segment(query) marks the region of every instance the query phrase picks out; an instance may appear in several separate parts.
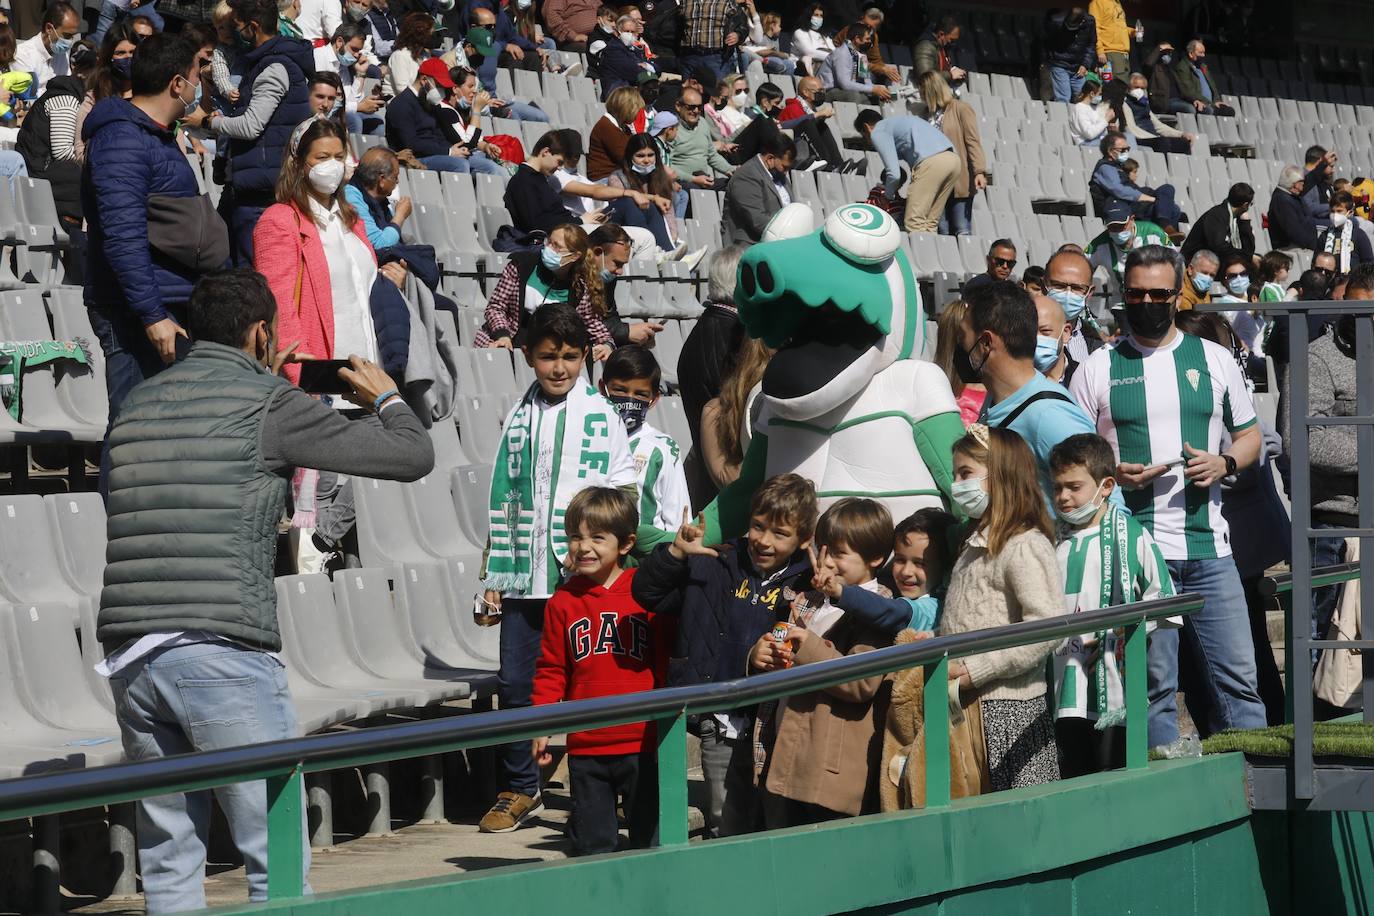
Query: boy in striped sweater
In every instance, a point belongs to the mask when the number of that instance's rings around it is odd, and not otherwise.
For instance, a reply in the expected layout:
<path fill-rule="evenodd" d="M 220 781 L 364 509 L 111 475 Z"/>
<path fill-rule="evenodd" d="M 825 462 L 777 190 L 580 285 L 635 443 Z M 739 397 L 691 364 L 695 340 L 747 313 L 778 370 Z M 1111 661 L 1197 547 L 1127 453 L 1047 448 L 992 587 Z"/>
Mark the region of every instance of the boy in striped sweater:
<path fill-rule="evenodd" d="M 1050 452 L 1055 507 L 1062 535 L 1057 550 L 1063 576 L 1066 612 L 1076 613 L 1170 596 L 1174 592 L 1167 566 L 1151 535 L 1129 514 L 1109 501 L 1115 481 L 1115 457 L 1109 442 L 1095 434 L 1078 434 L 1065 439 Z M 1124 637 L 1120 629 L 1080 635 L 1064 641 L 1052 655 L 1057 744 L 1060 751 L 1060 771 L 1065 778 L 1124 766 Z M 1165 625 L 1180 625 L 1171 619 Z"/>
<path fill-rule="evenodd" d="M 626 428 L 638 478 L 640 497 L 639 513 L 642 524 L 675 533 L 690 505 L 681 449 L 676 441 L 647 422 L 647 413 L 659 401 L 661 394 L 661 371 L 652 351 L 639 345 L 626 345 L 616 349 L 604 363 L 600 385 L 601 392 L 616 408 Z"/>

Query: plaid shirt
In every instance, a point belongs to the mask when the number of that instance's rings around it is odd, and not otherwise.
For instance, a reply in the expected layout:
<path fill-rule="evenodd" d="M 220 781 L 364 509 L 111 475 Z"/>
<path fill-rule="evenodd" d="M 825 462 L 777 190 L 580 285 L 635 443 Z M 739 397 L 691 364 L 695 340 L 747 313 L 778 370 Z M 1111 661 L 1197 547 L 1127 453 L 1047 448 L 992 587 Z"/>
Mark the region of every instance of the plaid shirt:
<path fill-rule="evenodd" d="M 681 47 L 686 48 L 713 50 L 724 48 L 729 18 L 738 6 L 737 0 L 685 0 L 681 7 L 681 14 L 686 26 L 681 38 Z"/>

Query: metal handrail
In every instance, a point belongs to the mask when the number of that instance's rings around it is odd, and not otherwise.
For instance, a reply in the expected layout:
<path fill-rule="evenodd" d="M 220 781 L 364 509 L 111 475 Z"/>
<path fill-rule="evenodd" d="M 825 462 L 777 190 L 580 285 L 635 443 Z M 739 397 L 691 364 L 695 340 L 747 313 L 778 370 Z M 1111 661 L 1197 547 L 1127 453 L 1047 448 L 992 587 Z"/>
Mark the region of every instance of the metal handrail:
<path fill-rule="evenodd" d="M 1339 584 L 1359 578 L 1361 568 L 1359 563 L 1344 563 L 1312 569 L 1309 584 L 1314 588 Z M 1292 593 L 1293 577 L 1291 573 L 1283 573 L 1261 579 L 1258 584 L 1258 592 L 1265 597 L 1277 597 L 1278 595 Z"/>
<path fill-rule="evenodd" d="M 1183 595 L 930 639 L 730 681 L 407 723 L 0 781 L 0 821 L 39 816 L 258 779 L 268 780 L 269 896 L 298 896 L 302 887 L 301 781 L 303 774 L 442 753 L 626 723 L 658 722 L 660 841 L 666 845 L 687 843 L 686 767 L 686 715 L 739 708 L 921 665 L 926 673 L 927 805 L 933 807 L 949 803 L 947 666 L 950 659 L 1120 627 L 1126 628 L 1127 765 L 1133 768 L 1146 766 L 1145 624 L 1167 617 L 1190 614 L 1202 608 L 1201 596 Z"/>

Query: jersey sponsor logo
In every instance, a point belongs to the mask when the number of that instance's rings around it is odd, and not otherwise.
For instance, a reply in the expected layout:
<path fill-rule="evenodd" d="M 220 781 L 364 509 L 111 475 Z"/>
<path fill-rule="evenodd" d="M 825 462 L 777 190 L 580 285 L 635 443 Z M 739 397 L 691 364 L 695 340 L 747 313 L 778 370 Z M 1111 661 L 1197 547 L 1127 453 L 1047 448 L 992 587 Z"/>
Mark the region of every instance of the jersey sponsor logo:
<path fill-rule="evenodd" d="M 626 656 L 641 661 L 645 660 L 649 638 L 649 627 L 647 617 L 641 614 L 622 617 L 614 611 L 598 612 L 595 622 L 589 617 L 579 618 L 568 627 L 568 639 L 574 662 L 580 662 L 591 656 L 608 654 Z"/>
<path fill-rule="evenodd" d="M 1144 384 L 1145 380 L 1143 375 L 1134 376 L 1111 379 L 1109 383 L 1110 387 L 1114 387 L 1135 384 Z"/>

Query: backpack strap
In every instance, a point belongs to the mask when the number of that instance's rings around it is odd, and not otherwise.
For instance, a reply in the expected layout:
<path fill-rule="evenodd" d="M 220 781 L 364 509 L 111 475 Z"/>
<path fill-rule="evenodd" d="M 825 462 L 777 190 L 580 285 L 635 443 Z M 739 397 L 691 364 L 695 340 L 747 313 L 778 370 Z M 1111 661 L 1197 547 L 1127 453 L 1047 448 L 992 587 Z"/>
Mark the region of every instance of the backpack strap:
<path fill-rule="evenodd" d="M 1034 393 L 1019 405 L 1003 420 L 995 424 L 996 428 L 1003 429 L 1008 428 L 1025 410 L 1038 401 L 1045 400 L 1054 400 L 1075 403 L 1066 393 L 1059 391 L 1045 390 Z"/>

